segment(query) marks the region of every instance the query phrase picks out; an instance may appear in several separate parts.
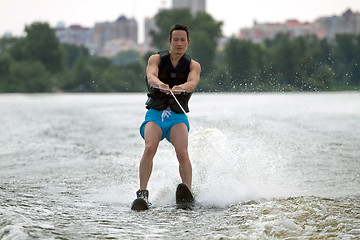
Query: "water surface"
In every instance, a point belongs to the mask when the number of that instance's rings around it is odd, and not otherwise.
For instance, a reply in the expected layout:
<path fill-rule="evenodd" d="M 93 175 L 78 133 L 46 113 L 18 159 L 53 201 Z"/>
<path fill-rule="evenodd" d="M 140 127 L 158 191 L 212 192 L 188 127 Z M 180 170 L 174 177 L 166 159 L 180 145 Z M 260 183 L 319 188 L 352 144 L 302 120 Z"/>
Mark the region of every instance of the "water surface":
<path fill-rule="evenodd" d="M 189 151 L 193 166 L 193 189 L 198 203 L 193 211 L 175 209 L 175 188 L 180 181 L 177 162 L 172 146 L 164 140 L 161 144 L 154 160 L 154 169 L 149 184 L 150 200 L 153 204 L 149 211 L 136 212 L 129 209 L 138 187 L 138 166 L 144 147 L 138 128 L 144 118 L 146 94 L 64 94 L 34 95 L 8 94 L 0 95 L 0 239 L 252 239 L 359 239 L 360 233 L 360 94 L 356 92 L 339 93 L 207 94 L 195 93 L 191 99 Z"/>

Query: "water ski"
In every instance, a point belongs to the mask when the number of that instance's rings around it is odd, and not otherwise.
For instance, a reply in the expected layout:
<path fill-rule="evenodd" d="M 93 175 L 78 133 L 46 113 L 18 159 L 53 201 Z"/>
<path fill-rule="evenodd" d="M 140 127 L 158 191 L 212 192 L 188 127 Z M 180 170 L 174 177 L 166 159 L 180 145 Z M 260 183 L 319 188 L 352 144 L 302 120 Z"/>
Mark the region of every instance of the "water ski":
<path fill-rule="evenodd" d="M 189 187 L 185 184 L 184 183 L 180 183 L 177 187 L 176 194 L 176 203 L 178 208 L 185 209 L 192 209 L 194 205 L 194 198 Z"/>
<path fill-rule="evenodd" d="M 149 205 L 151 205 L 152 204 L 148 202 L 148 198 L 149 194 L 148 190 L 138 190 L 136 193 L 137 197 L 138 198 L 134 200 L 131 206 L 131 209 L 134 210 L 145 210 L 149 209 Z"/>
<path fill-rule="evenodd" d="M 149 205 L 145 200 L 141 198 L 138 198 L 134 200 L 131 206 L 132 211 L 133 210 L 137 210 L 139 211 L 142 210 L 147 210 L 149 209 Z"/>

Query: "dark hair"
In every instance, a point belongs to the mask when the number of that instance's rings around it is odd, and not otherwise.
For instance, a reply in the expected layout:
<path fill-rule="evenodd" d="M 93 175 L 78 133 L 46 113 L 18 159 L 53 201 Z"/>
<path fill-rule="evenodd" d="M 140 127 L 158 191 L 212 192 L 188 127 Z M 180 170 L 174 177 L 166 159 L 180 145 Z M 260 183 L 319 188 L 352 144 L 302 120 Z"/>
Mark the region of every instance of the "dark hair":
<path fill-rule="evenodd" d="M 189 37 L 189 29 L 186 25 L 180 24 L 175 24 L 175 25 L 171 27 L 170 32 L 170 39 L 172 38 L 172 34 L 174 30 L 182 30 L 186 32 L 187 36 L 187 40 L 191 39 Z"/>

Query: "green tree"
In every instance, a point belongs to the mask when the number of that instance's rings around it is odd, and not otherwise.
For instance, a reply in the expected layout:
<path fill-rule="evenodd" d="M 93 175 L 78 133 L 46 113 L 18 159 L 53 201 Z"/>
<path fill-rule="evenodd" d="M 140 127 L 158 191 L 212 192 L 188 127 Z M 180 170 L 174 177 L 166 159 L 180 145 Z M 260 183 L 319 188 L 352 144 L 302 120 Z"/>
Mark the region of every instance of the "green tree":
<path fill-rule="evenodd" d="M 61 46 L 66 67 L 71 70 L 79 56 L 81 55 L 86 59 L 88 59 L 90 56 L 89 50 L 85 47 L 83 46 L 79 46 L 67 44 L 62 44 Z"/>
<path fill-rule="evenodd" d="M 0 39 L 0 56 L 4 54 L 8 53 L 8 51 L 18 40 L 18 39 L 13 37 L 7 38 L 9 37 L 4 37 Z"/>
<path fill-rule="evenodd" d="M 92 73 L 87 64 L 83 55 L 80 55 L 77 59 L 74 65 L 73 72 L 74 84 L 76 84 L 72 87 L 78 87 L 79 92 L 80 91 L 92 91 L 97 86 L 92 83 Z"/>
<path fill-rule="evenodd" d="M 278 82 L 280 86 L 285 89 L 292 89 L 308 91 L 317 90 L 324 87 L 323 80 L 316 77 L 316 74 L 324 75 L 322 74 L 325 70 L 318 71 L 324 64 L 328 69 L 329 46 L 322 41 L 320 41 L 314 36 L 291 37 L 289 34 L 278 34 L 274 39 L 265 41 L 269 55 L 272 69 L 271 74 Z"/>
<path fill-rule="evenodd" d="M 329 42 L 328 43 L 326 39 L 321 39 L 323 40 L 319 40 L 318 44 L 320 51 L 319 62 L 320 66 L 322 64 L 326 64 L 331 65 L 331 60 L 332 62 L 331 55 L 331 46 Z"/>
<path fill-rule="evenodd" d="M 230 84 L 239 90 L 253 90 L 259 86 L 260 76 L 261 78 L 263 70 L 266 66 L 263 60 L 265 56 L 265 52 L 259 44 L 255 44 L 249 41 L 243 41 L 233 38 L 229 40 L 229 41 L 225 48 L 224 52 L 225 56 L 226 69 L 228 73 L 228 77 L 231 79 Z"/>
<path fill-rule="evenodd" d="M 201 64 L 202 76 L 206 76 L 207 75 L 214 70 L 214 60 L 216 49 L 216 43 L 214 44 L 212 40 L 208 37 L 206 33 L 202 31 L 198 31 L 200 32 L 195 32 L 192 34 L 192 38 L 190 46 L 188 51 L 190 56 L 191 56 L 197 61 Z"/>
<path fill-rule="evenodd" d="M 360 49 L 360 34 L 356 36 L 355 37 L 355 47 L 354 51 L 358 53 L 354 56 L 352 74 L 353 76 L 352 81 L 353 85 L 358 86 L 360 85 Z"/>
<path fill-rule="evenodd" d="M 93 72 L 92 72 L 83 55 L 80 54 L 74 64 L 74 65 L 73 69 L 65 74 L 64 74 L 63 78 L 60 83 L 60 87 L 66 91 L 82 91 L 86 92 L 89 91 L 93 91 L 95 86 L 94 85 L 92 81 L 93 79 Z"/>
<path fill-rule="evenodd" d="M 8 54 L 4 54 L 0 56 L 0 92 L 6 92 L 9 83 L 10 77 L 10 68 L 12 61 L 12 60 Z"/>
<path fill-rule="evenodd" d="M 141 62 L 130 63 L 119 67 L 113 65 L 106 69 L 104 73 L 99 79 L 97 83 L 103 89 L 107 89 L 107 91 L 126 92 L 142 91 L 146 90 L 146 86 L 144 78 L 145 78 L 145 68 Z"/>
<path fill-rule="evenodd" d="M 275 78 L 279 79 L 282 84 L 287 85 L 292 85 L 294 86 L 298 79 L 298 75 L 296 71 L 296 67 L 298 59 L 297 53 L 302 50 L 294 49 L 289 34 L 279 34 L 272 40 L 268 40 L 266 43 L 270 56 L 272 68 L 274 70 L 273 75 L 274 73 Z M 299 43 L 297 47 L 301 47 Z"/>
<path fill-rule="evenodd" d="M 11 60 L 10 56 L 7 54 L 3 54 L 5 55 L 0 56 L 0 79 L 4 78 L 9 77 Z"/>
<path fill-rule="evenodd" d="M 53 29 L 51 29 L 48 23 L 35 22 L 29 26 L 25 27 L 26 36 L 25 41 L 25 53 L 28 59 L 35 61 L 40 61 L 46 68 L 48 70 L 53 73 L 61 71 L 63 68 L 63 54 L 58 38 L 57 38 Z"/>
<path fill-rule="evenodd" d="M 13 59 L 17 61 L 21 61 L 30 60 L 27 49 L 27 42 L 25 38 L 22 38 L 18 39 L 13 43 L 9 49 L 9 53 Z"/>
<path fill-rule="evenodd" d="M 336 36 L 335 48 L 334 49 L 333 54 L 337 62 L 334 62 L 334 66 L 338 81 L 341 82 L 355 86 L 360 84 L 360 65 L 359 67 L 360 59 L 360 37 L 358 36 L 347 34 L 342 34 Z"/>
<path fill-rule="evenodd" d="M 132 63 L 138 61 L 140 57 L 140 55 L 137 51 L 131 50 L 127 50 L 129 51 L 123 51 L 119 53 L 114 57 L 112 58 L 112 62 L 117 65 L 123 65 L 128 63 Z"/>
<path fill-rule="evenodd" d="M 199 12 L 195 16 L 190 26 L 191 32 L 192 32 L 191 41 L 189 48 L 190 55 L 195 59 L 201 63 L 202 69 L 202 76 L 206 76 L 210 73 L 214 73 L 215 63 L 215 58 L 217 46 L 217 41 L 222 35 L 221 30 L 222 22 L 218 22 L 212 18 L 209 14 Z"/>
<path fill-rule="evenodd" d="M 314 79 L 314 81 L 312 81 L 312 85 L 308 86 L 310 87 L 314 90 L 318 91 L 323 90 L 328 90 L 332 87 L 334 80 L 334 72 L 330 66 L 325 64 L 323 65 L 322 65 L 317 68 L 316 69 L 313 75 L 314 76 L 310 76 L 310 79 Z"/>
<path fill-rule="evenodd" d="M 50 80 L 50 73 L 46 69 L 42 63 L 38 61 L 18 61 L 12 63 L 10 67 L 10 78 L 8 82 L 7 88 L 7 92 L 45 92 L 50 91 L 52 86 Z"/>

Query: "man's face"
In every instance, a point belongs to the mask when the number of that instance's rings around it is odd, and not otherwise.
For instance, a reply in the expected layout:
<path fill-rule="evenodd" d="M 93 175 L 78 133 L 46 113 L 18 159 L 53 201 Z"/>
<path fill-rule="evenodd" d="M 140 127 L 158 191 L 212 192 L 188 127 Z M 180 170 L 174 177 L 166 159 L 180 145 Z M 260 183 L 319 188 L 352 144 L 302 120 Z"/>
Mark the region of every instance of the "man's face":
<path fill-rule="evenodd" d="M 169 41 L 171 48 L 171 52 L 175 53 L 176 54 L 184 54 L 190 42 L 191 41 L 187 39 L 187 36 L 186 31 L 180 30 L 174 30 L 172 33 L 172 37 Z"/>

